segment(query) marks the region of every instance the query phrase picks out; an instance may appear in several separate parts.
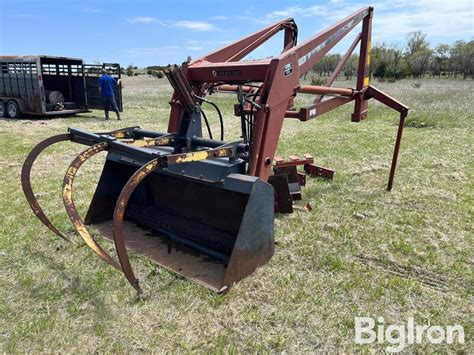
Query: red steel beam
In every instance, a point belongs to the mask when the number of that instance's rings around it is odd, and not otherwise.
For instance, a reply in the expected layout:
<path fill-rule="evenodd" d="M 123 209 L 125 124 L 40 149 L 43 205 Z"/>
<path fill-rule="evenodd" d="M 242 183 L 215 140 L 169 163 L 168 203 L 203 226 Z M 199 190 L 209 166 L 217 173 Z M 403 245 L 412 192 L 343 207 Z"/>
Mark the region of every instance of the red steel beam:
<path fill-rule="evenodd" d="M 285 113 L 285 118 L 293 118 L 300 119 L 301 115 L 301 111 L 299 111 L 287 110 Z"/>
<path fill-rule="evenodd" d="M 365 93 L 365 99 L 369 99 L 373 98 L 384 104 L 389 107 L 401 113 L 408 112 L 409 107 L 403 104 L 397 100 L 385 93 L 370 84 Z"/>
<path fill-rule="evenodd" d="M 330 111 L 351 101 L 355 98 L 352 97 L 336 97 L 308 106 L 300 108 L 300 111 L 286 111 L 285 118 L 295 118 L 301 121 L 307 121 L 323 114 Z"/>
<path fill-rule="evenodd" d="M 239 91 L 239 87 L 238 85 L 234 85 L 224 84 L 216 87 L 215 88 L 216 91 L 234 92 L 238 92 Z M 255 88 L 250 86 L 244 85 L 241 86 L 243 92 L 247 93 L 251 91 L 251 90 Z"/>
<path fill-rule="evenodd" d="M 259 46 L 281 30 L 285 28 L 288 23 L 293 23 L 293 19 L 287 19 L 269 26 L 232 44 L 224 47 L 192 62 L 183 64 L 182 70 L 188 82 L 192 80 L 189 70 L 190 67 L 195 68 L 203 65 L 203 63 L 216 62 L 224 63 L 233 60 L 239 60 Z M 169 133 L 174 132 L 178 129 L 181 117 L 183 111 L 179 104 L 175 104 L 177 98 L 176 93 L 173 93 L 171 103 L 172 103 L 168 128 Z M 218 80 L 225 80 L 225 77 L 212 78 L 212 70 L 203 69 L 198 75 L 202 81 L 197 85 L 191 84 L 195 93 L 201 95 L 205 95 L 202 91 L 206 84 L 206 79 L 213 78 L 207 82 L 214 82 Z M 264 78 L 263 70 L 260 70 L 260 77 Z M 285 35 L 285 41 L 287 40 Z"/>
<path fill-rule="evenodd" d="M 192 62 L 191 65 L 194 65 L 202 61 L 215 62 L 222 62 L 237 61 L 241 59 L 265 42 L 280 31 L 284 29 L 286 24 L 293 20 L 289 18 L 282 21 L 277 22 L 263 29 L 241 39 L 236 42 L 226 46 Z"/>
<path fill-rule="evenodd" d="M 320 115 L 330 111 L 351 101 L 355 98 L 352 97 L 335 97 L 321 102 L 316 105 L 316 109 L 317 115 Z"/>
<path fill-rule="evenodd" d="M 350 88 L 335 88 L 323 86 L 301 85 L 297 86 L 294 90 L 299 93 L 309 94 L 330 95 L 354 96 L 354 90 Z"/>
<path fill-rule="evenodd" d="M 282 54 L 280 58 L 291 53 L 296 53 L 298 58 L 299 70 L 299 75 L 302 75 L 310 70 L 314 65 L 318 61 L 349 32 L 361 21 L 371 13 L 372 9 L 371 7 L 366 7 L 359 10 L 335 24 L 327 29 L 320 32 L 305 42 L 293 48 L 289 51 Z"/>
<path fill-rule="evenodd" d="M 283 124 L 285 113 L 294 94 L 294 89 L 299 83 L 299 76 L 294 72 L 288 73 L 288 68 L 297 68 L 297 59 L 294 54 L 285 56 L 280 59 L 273 59 L 270 63 L 267 76 L 263 85 L 260 96 L 257 103 L 265 109 L 258 110 L 255 116 L 253 134 L 250 150 L 250 155 L 249 174 L 257 176 L 266 181 L 270 174 L 271 166 Z"/>
<path fill-rule="evenodd" d="M 364 18 L 362 28 L 362 33 L 359 60 L 358 73 L 356 86 L 356 90 L 360 92 L 369 85 L 370 67 L 371 34 L 373 8 L 369 8 L 369 14 Z M 361 94 L 355 101 L 354 110 L 351 118 L 353 122 L 359 122 L 367 117 L 368 111 L 368 103 Z"/>
<path fill-rule="evenodd" d="M 398 158 L 401 142 L 405 120 L 408 113 L 409 107 L 401 103 L 397 100 L 379 90 L 373 86 L 369 85 L 364 95 L 364 99 L 367 100 L 372 98 L 399 112 L 400 112 L 400 119 L 395 143 L 391 165 L 391 167 L 387 186 L 387 190 L 390 191 L 392 188 L 397 165 Z"/>

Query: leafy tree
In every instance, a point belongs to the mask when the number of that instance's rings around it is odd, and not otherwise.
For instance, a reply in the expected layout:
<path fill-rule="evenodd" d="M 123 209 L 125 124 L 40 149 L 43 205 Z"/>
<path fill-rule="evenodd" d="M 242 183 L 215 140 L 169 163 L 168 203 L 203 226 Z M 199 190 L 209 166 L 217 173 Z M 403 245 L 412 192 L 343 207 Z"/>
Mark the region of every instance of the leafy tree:
<path fill-rule="evenodd" d="M 450 46 L 446 44 L 438 44 L 440 45 L 436 46 L 433 52 L 433 69 L 432 67 L 433 74 L 438 74 L 439 77 L 441 77 L 442 73 L 446 71 L 448 67 L 449 63 L 449 60 Z"/>
<path fill-rule="evenodd" d="M 146 67 L 146 69 L 150 69 L 154 71 L 163 70 L 165 67 L 166 69 L 166 66 L 162 66 L 156 65 L 154 66 L 150 66 Z"/>
<path fill-rule="evenodd" d="M 451 48 L 450 55 L 452 62 L 454 73 L 455 78 L 458 72 L 463 73 L 463 79 L 465 79 L 469 76 L 474 77 L 474 39 L 469 42 L 461 41 L 456 41 Z"/>
<path fill-rule="evenodd" d="M 428 48 L 424 48 L 415 52 L 407 58 L 408 63 L 414 78 L 424 76 L 430 60 L 432 51 Z"/>
<path fill-rule="evenodd" d="M 134 75 L 133 66 L 131 63 L 127 68 L 126 71 L 126 75 L 128 76 L 132 76 Z"/>
<path fill-rule="evenodd" d="M 457 77 L 460 73 L 465 80 L 469 77 L 474 78 L 474 40 L 468 41 L 458 41 L 451 45 L 440 44 L 431 50 L 426 34 L 416 31 L 406 34 L 406 40 L 405 45 L 380 43 L 373 47 L 371 51 L 371 74 L 375 77 L 383 79 L 394 80 L 410 76 L 417 78 L 427 75 L 440 77 L 444 75 Z M 341 58 L 340 54 L 328 54 L 312 67 L 312 72 L 319 74 L 319 77 L 330 75 L 335 69 Z M 343 68 L 344 75 L 348 79 L 357 74 L 358 66 L 358 56 L 354 53 L 346 62 Z"/>
<path fill-rule="evenodd" d="M 373 74 L 375 78 L 380 78 L 382 79 L 386 77 L 387 75 L 387 64 L 384 60 L 378 62 Z"/>
<path fill-rule="evenodd" d="M 352 54 L 348 59 L 345 64 L 343 68 L 344 75 L 347 80 L 352 80 L 353 75 L 357 73 L 359 57 L 357 54 Z"/>
<path fill-rule="evenodd" d="M 407 34 L 406 38 L 407 42 L 407 55 L 410 56 L 414 55 L 417 52 L 424 50 L 429 49 L 429 44 L 427 40 L 426 39 L 426 34 L 425 34 L 420 31 L 415 31 Z"/>
<path fill-rule="evenodd" d="M 388 78 L 399 79 L 404 76 L 404 72 L 402 71 L 403 63 L 403 52 L 400 46 L 394 45 L 388 45 L 384 43 L 378 45 L 373 48 L 371 53 L 372 63 L 372 69 L 374 77 L 383 78 L 390 77 Z"/>
<path fill-rule="evenodd" d="M 320 61 L 313 66 L 313 71 L 319 73 L 319 76 L 322 76 L 324 74 L 329 75 L 337 66 L 337 65 L 341 59 L 341 55 L 339 54 L 327 54 L 327 55 L 323 57 Z"/>
<path fill-rule="evenodd" d="M 408 33 L 406 37 L 407 43 L 407 50 L 405 54 L 405 58 L 409 68 L 413 77 L 421 77 L 425 75 L 427 69 L 428 69 L 431 58 L 432 51 L 429 47 L 429 43 L 426 39 L 426 35 L 420 31 L 416 31 Z"/>

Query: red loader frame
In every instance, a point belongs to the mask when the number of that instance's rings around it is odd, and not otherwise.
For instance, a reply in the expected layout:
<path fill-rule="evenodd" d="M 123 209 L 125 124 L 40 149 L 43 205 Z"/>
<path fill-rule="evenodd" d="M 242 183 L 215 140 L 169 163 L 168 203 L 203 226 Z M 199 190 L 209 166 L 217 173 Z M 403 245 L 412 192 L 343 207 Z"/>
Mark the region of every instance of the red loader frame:
<path fill-rule="evenodd" d="M 271 25 L 230 45 L 191 62 L 183 64 L 182 70 L 192 89 L 197 96 L 203 97 L 214 90 L 252 93 L 254 99 L 251 103 L 247 102 L 243 105 L 244 113 L 253 112 L 252 133 L 250 142 L 249 174 L 267 180 L 271 172 L 272 164 L 284 118 L 294 118 L 304 121 L 315 118 L 342 105 L 354 101 L 353 122 L 359 122 L 368 116 L 368 100 L 374 98 L 400 113 L 400 121 L 393 156 L 387 190 L 392 188 L 404 122 L 409 108 L 376 88 L 369 84 L 371 35 L 373 7 L 365 7 L 317 34 L 301 44 L 297 44 L 297 28 L 293 19 L 287 19 Z M 357 36 L 324 86 L 300 85 L 300 77 L 306 73 L 362 20 L 362 31 Z M 360 42 L 360 52 L 356 87 L 348 89 L 330 87 L 354 50 Z M 282 30 L 284 31 L 283 51 L 278 57 L 269 59 L 241 61 L 244 57 Z M 183 109 L 175 92 L 171 101 L 171 111 L 168 132 L 177 132 Z M 293 99 L 299 93 L 318 95 L 312 105 L 300 108 L 297 112 L 293 108 Z M 323 96 L 333 97 L 323 100 Z"/>

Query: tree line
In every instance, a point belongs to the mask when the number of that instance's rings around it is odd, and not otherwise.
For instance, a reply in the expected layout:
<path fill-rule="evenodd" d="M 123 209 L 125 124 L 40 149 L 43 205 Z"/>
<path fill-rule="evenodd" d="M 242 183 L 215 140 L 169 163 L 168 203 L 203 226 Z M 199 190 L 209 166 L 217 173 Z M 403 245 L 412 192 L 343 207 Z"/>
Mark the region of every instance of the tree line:
<path fill-rule="evenodd" d="M 410 77 L 414 78 L 435 77 L 474 79 L 474 40 L 466 41 L 460 40 L 450 44 L 440 44 L 431 49 L 426 35 L 419 30 L 406 35 L 404 44 L 391 44 L 383 43 L 375 45 L 371 50 L 371 59 L 370 68 L 372 77 L 391 81 Z M 312 67 L 312 80 L 316 86 L 325 83 L 324 77 L 329 76 L 335 69 L 342 58 L 342 54 L 328 54 Z M 350 80 L 357 75 L 359 54 L 352 54 L 346 62 L 340 74 Z M 168 66 L 155 65 L 146 67 L 146 74 L 160 78 L 164 76 L 162 70 Z M 122 68 L 122 73 L 131 76 L 138 75 L 136 66 L 130 64 L 126 69 Z M 189 55 L 187 61 L 191 61 Z M 314 77 L 314 73 L 320 77 Z"/>
<path fill-rule="evenodd" d="M 407 34 L 405 45 L 380 43 L 371 49 L 371 75 L 376 78 L 394 80 L 410 77 L 417 78 L 427 77 L 468 78 L 474 78 L 474 39 L 468 42 L 461 40 L 457 41 L 452 44 L 440 44 L 431 49 L 425 33 L 418 31 Z M 322 77 L 330 74 L 336 67 L 342 57 L 340 54 L 328 54 L 312 67 L 312 71 Z M 349 80 L 357 74 L 359 56 L 353 53 L 345 64 L 341 73 Z"/>

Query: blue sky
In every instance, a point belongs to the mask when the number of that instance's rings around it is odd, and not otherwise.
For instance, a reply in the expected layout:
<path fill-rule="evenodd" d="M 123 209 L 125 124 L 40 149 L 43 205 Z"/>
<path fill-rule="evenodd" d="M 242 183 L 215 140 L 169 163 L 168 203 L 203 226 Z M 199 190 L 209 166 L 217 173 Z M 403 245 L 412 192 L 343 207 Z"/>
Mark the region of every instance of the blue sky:
<path fill-rule="evenodd" d="M 372 2 L 341 0 L 315 1 L 289 1 L 283 0 L 263 1 L 210 1 L 152 1 L 62 0 L 0 0 L 0 54 L 43 54 L 69 56 L 83 58 L 87 62 L 99 61 L 118 62 L 125 66 L 132 63 L 139 66 L 158 64 L 181 63 L 189 55 L 196 58 L 276 21 L 288 17 L 294 17 L 299 27 L 299 40 L 303 40 L 361 7 L 371 5 L 375 7 L 373 30 L 373 42 L 402 43 L 407 32 L 418 30 L 427 33 L 430 44 L 451 43 L 458 39 L 471 40 L 474 36 L 473 0 L 448 1 L 434 0 L 411 1 L 407 0 L 380 0 Z M 282 38 L 276 38 L 251 56 L 257 58 L 277 54 L 280 49 Z M 333 50 L 343 52 L 352 40 L 348 39 Z"/>

